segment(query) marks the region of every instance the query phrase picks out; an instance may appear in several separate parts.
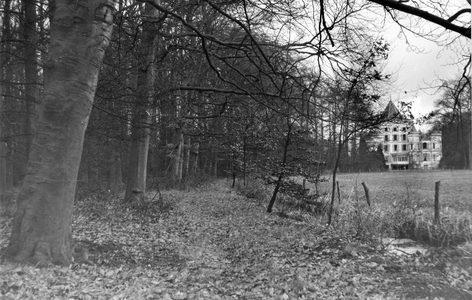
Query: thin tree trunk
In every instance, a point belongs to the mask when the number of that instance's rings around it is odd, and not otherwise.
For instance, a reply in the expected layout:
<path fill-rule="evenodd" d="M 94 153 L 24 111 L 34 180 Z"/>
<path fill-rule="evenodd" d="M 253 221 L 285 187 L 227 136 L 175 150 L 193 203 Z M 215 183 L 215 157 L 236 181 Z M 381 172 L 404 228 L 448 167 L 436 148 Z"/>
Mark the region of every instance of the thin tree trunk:
<path fill-rule="evenodd" d="M 4 202 L 6 198 L 7 190 L 7 177 L 6 169 L 7 165 L 6 158 L 6 143 L 1 139 L 2 133 L 0 127 L 0 202 Z"/>
<path fill-rule="evenodd" d="M 126 191 L 124 199 L 124 203 L 135 204 L 141 205 L 145 198 L 147 174 L 147 164 L 149 147 L 151 116 L 146 107 L 151 103 L 154 93 L 155 75 L 154 60 L 155 54 L 154 31 L 152 23 L 158 12 L 147 2 L 144 9 L 144 19 L 149 19 L 148 22 L 144 22 L 143 29 L 143 44 L 140 55 L 143 59 L 139 63 L 137 81 L 137 88 L 135 110 L 132 121 L 133 126 L 131 134 L 131 147 Z"/>
<path fill-rule="evenodd" d="M 284 172 L 283 171 L 279 174 L 275 188 L 268 206 L 267 209 L 267 213 L 271 213 L 273 209 L 273 205 L 275 204 L 276 198 L 282 182 L 282 180 L 284 176 Z M 285 140 L 283 157 L 282 158 L 282 166 L 286 166 L 285 165 L 287 161 L 288 151 L 291 141 L 291 133 L 293 124 L 288 123 L 288 131 Z"/>
<path fill-rule="evenodd" d="M 28 156 L 34 132 L 34 121 L 36 118 L 36 107 L 38 94 L 38 90 L 37 86 L 38 80 L 36 45 L 38 40 L 36 26 L 37 13 L 36 12 L 36 1 L 30 0 L 23 0 L 25 15 L 25 21 L 23 25 L 24 49 L 25 55 L 24 59 L 25 69 L 25 85 L 26 107 L 26 113 L 25 132 L 27 140 L 25 146 L 26 155 Z"/>
<path fill-rule="evenodd" d="M 190 177 L 189 174 L 190 163 L 191 149 L 191 137 L 187 135 L 184 139 L 184 147 L 185 151 L 184 162 L 184 175 L 186 178 Z"/>
<path fill-rule="evenodd" d="M 1 46 L 0 52 L 1 52 L 0 62 L 1 66 L 0 71 L 0 84 L 3 86 L 0 94 L 1 108 L 0 112 L 3 111 L 7 111 L 12 108 L 7 106 L 7 102 L 8 98 L 11 94 L 11 89 L 8 84 L 2 85 L 6 82 L 13 82 L 12 76 L 13 72 L 10 66 L 10 58 L 6 54 L 12 54 L 11 43 L 6 41 L 13 39 L 12 34 L 12 30 L 10 26 L 11 14 L 11 0 L 5 0 L 3 7 L 2 38 L 5 42 L 0 44 Z M 2 160 L 2 170 L 0 170 L 5 186 L 3 191 L 5 192 L 10 191 L 13 187 L 13 177 L 12 142 L 11 133 L 13 132 L 11 122 L 9 122 L 5 115 L 0 113 L 0 141 L 2 144 L 0 155 Z"/>
<path fill-rule="evenodd" d="M 51 264 L 69 264 L 72 258 L 71 221 L 79 166 L 82 152 L 84 136 L 96 89 L 99 71 L 112 31 L 114 0 L 83 1 L 78 5 L 71 5 L 67 0 L 56 0 L 57 6 L 51 30 L 48 59 L 45 63 L 44 78 L 44 91 L 38 121 L 25 176 L 17 202 L 17 208 L 8 247 L 4 253 L 7 258 L 20 262 L 26 261 L 41 266 Z"/>
<path fill-rule="evenodd" d="M 4 128 L 3 119 L 3 82 L 1 79 L 0 82 L 0 204 L 4 202 L 6 198 L 7 189 L 6 168 L 7 170 L 6 151 L 6 143 L 3 136 L 3 126 Z M 3 72 L 3 58 L 3 54 L 0 50 L 0 72 Z M 3 77 L 4 76 L 0 76 L 0 79 Z"/>
<path fill-rule="evenodd" d="M 113 148 L 109 163 L 108 184 L 109 191 L 114 195 L 118 194 L 120 191 L 123 185 L 122 174 L 121 165 L 121 161 L 119 153 Z"/>
<path fill-rule="evenodd" d="M 183 136 L 183 132 L 182 127 L 180 124 L 179 127 L 175 129 L 174 136 L 174 143 L 173 141 L 174 146 L 171 155 L 171 173 L 172 177 L 176 182 L 180 182 L 181 178 L 182 180 L 181 173 L 181 167 L 182 163 L 181 162 L 182 154 Z"/>
<path fill-rule="evenodd" d="M 198 174 L 198 169 L 199 151 L 199 147 L 200 145 L 198 141 L 192 145 L 191 156 L 192 154 L 192 161 L 191 172 L 193 176 L 197 176 Z"/>

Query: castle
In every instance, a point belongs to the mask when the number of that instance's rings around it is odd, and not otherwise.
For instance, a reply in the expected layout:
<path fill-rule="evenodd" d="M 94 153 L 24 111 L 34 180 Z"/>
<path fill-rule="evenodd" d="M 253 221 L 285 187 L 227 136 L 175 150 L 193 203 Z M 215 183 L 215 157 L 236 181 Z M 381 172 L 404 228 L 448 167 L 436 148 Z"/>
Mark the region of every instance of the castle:
<path fill-rule="evenodd" d="M 381 143 L 386 163 L 390 171 L 391 170 L 424 169 L 433 169 L 438 167 L 442 154 L 442 144 L 441 133 L 437 132 L 430 134 L 429 138 L 423 138 L 420 133 L 413 124 L 412 120 L 405 118 L 399 111 L 391 100 L 384 111 L 384 114 L 388 121 L 382 125 L 378 131 L 376 136 L 373 141 L 375 148 Z"/>

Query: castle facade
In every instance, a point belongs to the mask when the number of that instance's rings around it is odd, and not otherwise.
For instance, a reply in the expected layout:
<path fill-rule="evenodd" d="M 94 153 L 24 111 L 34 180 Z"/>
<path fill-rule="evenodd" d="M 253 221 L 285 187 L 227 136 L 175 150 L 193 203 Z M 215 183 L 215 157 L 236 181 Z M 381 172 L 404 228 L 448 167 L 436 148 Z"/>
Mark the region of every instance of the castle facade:
<path fill-rule="evenodd" d="M 383 124 L 377 132 L 373 146 L 377 147 L 381 143 L 387 167 L 391 170 L 424 169 L 434 169 L 438 167 L 442 154 L 442 144 L 441 133 L 435 132 L 426 137 L 422 137 L 422 135 L 414 126 L 412 120 L 405 118 L 399 111 L 391 100 L 385 109 L 384 113 L 389 121 Z"/>

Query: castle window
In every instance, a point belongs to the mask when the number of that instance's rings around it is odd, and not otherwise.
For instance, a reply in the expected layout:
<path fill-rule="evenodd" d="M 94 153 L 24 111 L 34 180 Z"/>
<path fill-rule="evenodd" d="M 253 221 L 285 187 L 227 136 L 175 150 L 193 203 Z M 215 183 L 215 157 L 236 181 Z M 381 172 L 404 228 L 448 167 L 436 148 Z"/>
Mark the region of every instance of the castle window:
<path fill-rule="evenodd" d="M 397 139 L 397 135 L 395 135 L 397 134 L 393 135 L 393 140 L 396 141 Z"/>
<path fill-rule="evenodd" d="M 423 161 L 428 161 L 429 159 L 428 154 L 424 153 L 426 154 L 423 154 Z"/>
<path fill-rule="evenodd" d="M 402 136 L 402 140 L 405 141 L 406 139 L 406 134 L 403 134 Z"/>
<path fill-rule="evenodd" d="M 389 145 L 384 145 L 384 151 L 387 152 L 388 152 L 389 147 L 387 146 Z"/>
<path fill-rule="evenodd" d="M 436 161 L 436 155 L 433 154 L 432 157 L 432 161 Z"/>
<path fill-rule="evenodd" d="M 423 150 L 424 149 L 428 149 L 428 145 L 425 141 L 422 145 Z"/>
<path fill-rule="evenodd" d="M 436 148 L 436 144 L 434 142 L 432 145 L 432 149 L 435 149 Z"/>
<path fill-rule="evenodd" d="M 385 127 L 384 130 L 386 132 L 388 132 L 388 127 Z"/>
<path fill-rule="evenodd" d="M 394 151 L 398 151 L 398 145 L 394 145 Z"/>
<path fill-rule="evenodd" d="M 394 126 L 393 131 L 395 131 L 396 133 L 397 129 L 396 126 L 395 128 Z"/>
<path fill-rule="evenodd" d="M 401 131 L 405 132 L 406 130 L 405 126 L 404 128 L 403 126 Z"/>
<path fill-rule="evenodd" d="M 410 144 L 410 150 L 413 150 L 413 144 Z"/>
<path fill-rule="evenodd" d="M 385 135 L 384 138 L 385 141 L 389 141 L 389 136 L 387 135 Z"/>
<path fill-rule="evenodd" d="M 407 151 L 407 146 L 408 145 L 404 144 L 402 146 L 402 151 Z"/>

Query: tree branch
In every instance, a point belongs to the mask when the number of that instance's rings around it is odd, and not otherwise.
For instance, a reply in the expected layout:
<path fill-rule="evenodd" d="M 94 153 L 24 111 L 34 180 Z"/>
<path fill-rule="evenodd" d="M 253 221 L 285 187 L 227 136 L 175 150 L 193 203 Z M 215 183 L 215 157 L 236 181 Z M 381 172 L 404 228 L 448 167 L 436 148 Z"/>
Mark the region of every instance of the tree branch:
<path fill-rule="evenodd" d="M 450 22 L 456 19 L 459 15 L 468 12 L 462 10 L 458 12 L 453 16 L 447 20 L 440 17 L 432 14 L 426 11 L 415 7 L 409 6 L 400 1 L 390 0 L 368 0 L 368 1 L 376 3 L 385 7 L 387 7 L 409 14 L 422 18 L 443 27 L 448 30 L 458 33 L 470 39 L 471 37 L 471 28 L 460 26 Z M 467 9 L 469 13 L 471 8 Z"/>

